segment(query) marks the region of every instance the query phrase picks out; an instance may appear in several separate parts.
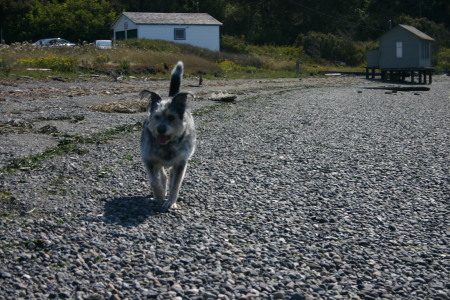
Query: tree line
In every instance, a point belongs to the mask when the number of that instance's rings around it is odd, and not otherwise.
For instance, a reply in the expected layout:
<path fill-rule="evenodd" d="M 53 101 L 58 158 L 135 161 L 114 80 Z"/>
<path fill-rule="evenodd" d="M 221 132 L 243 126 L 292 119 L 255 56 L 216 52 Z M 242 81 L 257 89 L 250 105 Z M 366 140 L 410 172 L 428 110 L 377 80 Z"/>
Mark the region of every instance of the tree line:
<path fill-rule="evenodd" d="M 177 0 L 12 0 L 0 0 L 0 26 L 2 39 L 7 43 L 38 40 L 47 37 L 62 37 L 79 44 L 84 41 L 91 42 L 96 39 L 107 39 L 112 37 L 110 26 L 117 16 L 123 11 L 146 12 L 201 12 L 208 13 L 223 23 L 222 34 L 238 38 L 248 43 L 258 45 L 301 45 L 312 55 L 320 48 L 318 43 L 340 43 L 345 44 L 375 40 L 391 27 L 401 23 L 413 25 L 436 39 L 439 46 L 450 47 L 450 2 L 446 0 L 343 0 L 337 1 L 329 0 Z"/>

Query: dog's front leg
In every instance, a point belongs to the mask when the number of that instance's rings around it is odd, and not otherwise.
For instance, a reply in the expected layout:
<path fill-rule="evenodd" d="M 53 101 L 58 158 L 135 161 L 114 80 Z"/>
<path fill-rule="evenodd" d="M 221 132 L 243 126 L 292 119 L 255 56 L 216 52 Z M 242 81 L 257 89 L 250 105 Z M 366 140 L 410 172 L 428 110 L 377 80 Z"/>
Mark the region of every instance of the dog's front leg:
<path fill-rule="evenodd" d="M 178 207 L 176 203 L 177 200 L 179 195 L 180 188 L 184 178 L 187 166 L 187 162 L 183 161 L 178 164 L 173 166 L 170 172 L 170 185 L 169 196 L 168 200 L 164 203 L 163 207 L 166 209 L 172 208 L 176 208 Z"/>
<path fill-rule="evenodd" d="M 163 201 L 165 199 L 166 193 L 166 188 L 167 176 L 165 172 L 163 167 L 159 166 L 156 166 L 148 162 L 145 164 L 150 183 L 155 199 Z"/>

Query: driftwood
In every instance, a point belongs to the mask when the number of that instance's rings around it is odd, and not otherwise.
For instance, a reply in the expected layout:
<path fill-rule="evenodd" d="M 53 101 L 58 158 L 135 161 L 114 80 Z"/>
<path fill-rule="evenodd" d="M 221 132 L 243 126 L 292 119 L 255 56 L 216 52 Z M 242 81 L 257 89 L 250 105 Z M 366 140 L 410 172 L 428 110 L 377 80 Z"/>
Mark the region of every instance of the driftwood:
<path fill-rule="evenodd" d="M 377 89 L 395 91 L 429 91 L 430 89 L 429 87 L 419 86 L 398 86 L 394 87 L 390 86 L 383 86 L 379 87 L 366 87 L 366 89 Z"/>
<path fill-rule="evenodd" d="M 209 100 L 225 102 L 233 102 L 238 97 L 235 95 L 230 94 L 227 92 L 217 92 L 219 93 L 214 93 L 208 98 Z"/>

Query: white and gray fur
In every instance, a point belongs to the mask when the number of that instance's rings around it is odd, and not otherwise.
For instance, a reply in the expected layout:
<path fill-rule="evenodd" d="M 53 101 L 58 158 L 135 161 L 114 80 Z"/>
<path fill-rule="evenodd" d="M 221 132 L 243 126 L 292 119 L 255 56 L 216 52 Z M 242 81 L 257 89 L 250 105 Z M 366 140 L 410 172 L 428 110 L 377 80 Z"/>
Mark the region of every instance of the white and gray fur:
<path fill-rule="evenodd" d="M 196 143 L 196 136 L 193 118 L 190 112 L 189 103 L 194 97 L 190 92 L 179 92 L 184 68 L 183 62 L 179 61 L 172 71 L 169 93 L 169 97 L 162 98 L 157 94 L 153 92 L 145 90 L 140 93 L 141 99 L 147 97 L 150 99 L 148 108 L 149 114 L 145 121 L 141 136 L 141 156 L 148 175 L 155 199 L 162 200 L 166 199 L 167 179 L 167 175 L 164 168 L 170 168 L 170 172 L 169 193 L 167 201 L 164 202 L 163 208 L 167 209 L 172 208 L 177 208 L 176 202 L 178 198 L 181 185 L 184 178 L 189 158 L 191 157 L 194 152 Z"/>

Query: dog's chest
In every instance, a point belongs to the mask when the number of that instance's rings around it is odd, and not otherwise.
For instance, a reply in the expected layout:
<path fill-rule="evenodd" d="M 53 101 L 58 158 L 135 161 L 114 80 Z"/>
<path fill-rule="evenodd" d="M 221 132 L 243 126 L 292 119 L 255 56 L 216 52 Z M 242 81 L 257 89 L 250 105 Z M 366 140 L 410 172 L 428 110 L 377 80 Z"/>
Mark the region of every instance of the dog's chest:
<path fill-rule="evenodd" d="M 176 160 L 177 156 L 179 156 L 179 150 L 175 147 L 171 145 L 167 145 L 169 146 L 162 147 L 158 147 L 155 152 L 156 156 L 161 160 L 170 164 L 172 161 Z"/>
<path fill-rule="evenodd" d="M 189 155 L 182 145 L 176 144 L 167 145 L 163 146 L 158 145 L 152 148 L 152 150 L 150 153 L 150 158 L 154 163 L 164 165 L 165 167 L 169 167 L 178 163 L 183 160 L 187 160 Z"/>

